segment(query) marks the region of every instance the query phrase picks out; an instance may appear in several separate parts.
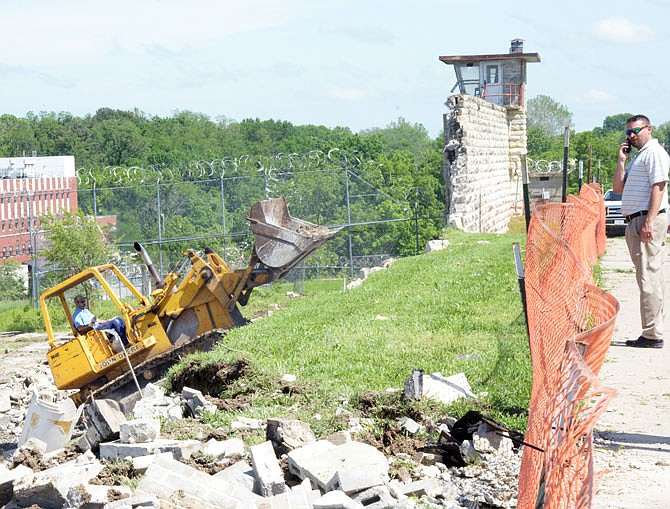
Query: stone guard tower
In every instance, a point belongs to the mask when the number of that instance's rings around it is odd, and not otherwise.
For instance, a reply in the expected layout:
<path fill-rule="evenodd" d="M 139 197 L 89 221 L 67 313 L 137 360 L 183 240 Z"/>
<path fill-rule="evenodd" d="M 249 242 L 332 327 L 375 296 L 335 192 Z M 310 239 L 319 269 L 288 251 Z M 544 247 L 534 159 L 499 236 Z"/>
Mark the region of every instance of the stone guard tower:
<path fill-rule="evenodd" d="M 505 232 L 516 205 L 521 199 L 521 169 L 526 159 L 526 67 L 528 62 L 541 62 L 538 53 L 524 53 L 522 39 L 513 39 L 508 54 L 440 56 L 440 61 L 454 66 L 457 82 L 450 91 L 459 90 L 459 94 L 450 96 L 446 102 L 449 111 L 443 117 L 445 141 L 444 155 L 445 207 L 445 225 L 473 232 Z"/>

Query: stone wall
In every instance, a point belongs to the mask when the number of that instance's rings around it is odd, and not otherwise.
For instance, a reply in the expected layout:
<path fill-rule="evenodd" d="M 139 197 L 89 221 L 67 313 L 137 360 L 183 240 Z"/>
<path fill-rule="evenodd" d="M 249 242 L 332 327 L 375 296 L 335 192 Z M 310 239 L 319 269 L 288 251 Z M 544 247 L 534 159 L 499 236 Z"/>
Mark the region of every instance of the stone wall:
<path fill-rule="evenodd" d="M 521 175 L 521 165 L 525 164 L 526 150 L 526 116 L 524 108 L 502 107 L 470 95 L 456 95 L 448 98 L 449 112 L 444 115 L 445 148 L 444 153 L 444 173 L 446 205 L 445 212 L 445 224 L 470 232 L 487 232 L 502 233 L 507 231 L 509 221 L 522 196 Z"/>

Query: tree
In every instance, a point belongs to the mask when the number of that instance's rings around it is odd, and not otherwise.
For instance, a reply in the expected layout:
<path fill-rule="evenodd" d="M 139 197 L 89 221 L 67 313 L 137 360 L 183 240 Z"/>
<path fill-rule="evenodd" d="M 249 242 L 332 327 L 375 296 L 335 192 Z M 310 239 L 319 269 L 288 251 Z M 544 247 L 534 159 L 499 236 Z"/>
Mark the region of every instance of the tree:
<path fill-rule="evenodd" d="M 100 160 L 102 164 L 114 166 L 140 164 L 149 152 L 149 143 L 144 139 L 140 130 L 132 121 L 121 119 L 107 119 L 96 123 L 91 131 L 99 152 Z"/>
<path fill-rule="evenodd" d="M 20 300 L 26 298 L 27 295 L 26 286 L 22 278 L 19 273 L 19 267 L 18 263 L 12 260 L 0 263 L 0 301 L 5 300 Z"/>
<path fill-rule="evenodd" d="M 537 128 L 543 133 L 548 136 L 557 136 L 563 134 L 566 126 L 572 126 L 572 114 L 568 111 L 567 107 L 559 103 L 550 97 L 545 95 L 539 95 L 527 101 L 527 122 L 528 128 Z"/>
<path fill-rule="evenodd" d="M 602 129 L 604 133 L 614 132 L 618 132 L 620 133 L 624 131 L 626 127 L 626 120 L 633 115 L 629 113 L 621 113 L 611 116 L 607 116 L 603 122 L 603 125 Z"/>
<path fill-rule="evenodd" d="M 41 216 L 41 223 L 47 227 L 45 235 L 48 247 L 41 252 L 47 261 L 55 265 L 60 269 L 62 277 L 66 278 L 74 275 L 86 268 L 107 263 L 115 257 L 116 252 L 110 243 L 109 230 L 106 226 L 97 223 L 95 219 L 80 212 L 75 214 L 65 212 L 63 219 L 53 215 Z"/>

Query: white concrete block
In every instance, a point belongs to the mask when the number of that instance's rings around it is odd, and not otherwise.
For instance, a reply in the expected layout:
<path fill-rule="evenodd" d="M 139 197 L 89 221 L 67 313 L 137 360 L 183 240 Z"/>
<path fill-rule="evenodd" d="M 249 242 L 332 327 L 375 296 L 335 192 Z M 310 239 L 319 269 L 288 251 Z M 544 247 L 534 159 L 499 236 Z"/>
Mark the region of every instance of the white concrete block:
<path fill-rule="evenodd" d="M 203 453 L 218 459 L 236 456 L 244 456 L 245 452 L 245 447 L 244 443 L 241 439 L 237 438 L 221 441 L 211 438 L 204 446 Z"/>
<path fill-rule="evenodd" d="M 251 461 L 255 476 L 258 481 L 261 495 L 268 497 L 282 493 L 288 490 L 284 480 L 282 472 L 270 441 L 250 447 L 250 451 Z"/>
<path fill-rule="evenodd" d="M 440 401 L 446 404 L 449 404 L 459 399 L 467 397 L 471 398 L 475 397 L 467 380 L 464 373 L 460 373 L 446 377 L 437 372 L 423 376 L 423 396 Z"/>
<path fill-rule="evenodd" d="M 125 444 L 146 443 L 155 441 L 159 437 L 160 431 L 160 419 L 152 419 L 142 418 L 127 421 L 120 424 L 119 435 L 120 442 Z"/>

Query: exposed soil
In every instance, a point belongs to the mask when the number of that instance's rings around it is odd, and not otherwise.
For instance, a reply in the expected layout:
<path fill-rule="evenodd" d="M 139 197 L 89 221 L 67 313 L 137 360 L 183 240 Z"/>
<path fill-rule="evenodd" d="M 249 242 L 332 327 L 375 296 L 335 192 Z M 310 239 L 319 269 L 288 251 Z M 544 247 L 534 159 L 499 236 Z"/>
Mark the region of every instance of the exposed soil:
<path fill-rule="evenodd" d="M 184 386 L 199 390 L 204 394 L 208 395 L 217 396 L 233 382 L 249 374 L 250 370 L 247 362 L 243 360 L 239 360 L 234 363 L 224 363 L 226 362 L 204 364 L 196 360 L 190 360 L 185 363 L 184 368 L 181 372 L 172 378 L 170 389 L 175 392 L 181 392 Z"/>

